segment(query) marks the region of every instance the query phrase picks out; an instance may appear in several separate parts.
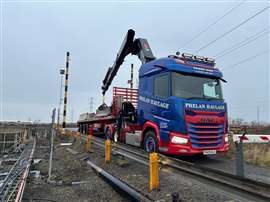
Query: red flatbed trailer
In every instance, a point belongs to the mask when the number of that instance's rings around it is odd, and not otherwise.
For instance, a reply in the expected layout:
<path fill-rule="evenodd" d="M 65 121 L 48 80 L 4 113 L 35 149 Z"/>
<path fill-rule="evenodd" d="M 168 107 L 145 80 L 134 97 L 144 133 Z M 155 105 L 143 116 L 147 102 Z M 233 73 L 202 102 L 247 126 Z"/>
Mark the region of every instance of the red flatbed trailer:
<path fill-rule="evenodd" d="M 137 110 L 138 96 L 138 89 L 125 88 L 119 87 L 114 87 L 113 90 L 113 98 L 111 107 L 107 107 L 110 108 L 111 113 L 106 116 L 99 116 L 98 113 L 94 114 L 95 115 L 91 117 L 83 120 L 79 120 L 77 123 L 80 132 L 87 134 L 89 133 L 89 128 L 92 127 L 95 129 L 94 132 L 99 134 L 101 133 L 105 134 L 106 127 L 112 127 L 112 125 L 116 123 L 117 119 L 117 115 L 119 114 L 120 108 L 122 102 L 130 102 Z M 133 124 L 130 125 L 130 126 L 125 129 L 128 130 L 127 128 L 137 129 L 139 125 Z M 95 127 L 95 125 L 99 125 L 99 127 Z M 122 139 L 121 137 L 120 135 L 120 139 Z"/>

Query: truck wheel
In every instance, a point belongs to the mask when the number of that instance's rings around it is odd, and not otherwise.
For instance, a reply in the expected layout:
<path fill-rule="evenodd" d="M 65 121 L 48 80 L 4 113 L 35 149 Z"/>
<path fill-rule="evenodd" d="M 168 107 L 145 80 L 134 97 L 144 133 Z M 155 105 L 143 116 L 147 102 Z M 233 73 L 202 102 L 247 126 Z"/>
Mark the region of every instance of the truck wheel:
<path fill-rule="evenodd" d="M 86 125 L 85 128 L 85 134 L 88 135 L 89 129 L 89 125 Z"/>
<path fill-rule="evenodd" d="M 108 139 L 112 139 L 112 133 L 111 135 L 109 127 L 106 127 L 105 132 L 105 138 Z"/>
<path fill-rule="evenodd" d="M 158 141 L 156 136 L 154 132 L 152 131 L 148 131 L 145 135 L 144 142 L 143 147 L 144 145 L 144 150 L 146 150 L 146 151 L 151 153 L 152 152 L 158 152 Z"/>

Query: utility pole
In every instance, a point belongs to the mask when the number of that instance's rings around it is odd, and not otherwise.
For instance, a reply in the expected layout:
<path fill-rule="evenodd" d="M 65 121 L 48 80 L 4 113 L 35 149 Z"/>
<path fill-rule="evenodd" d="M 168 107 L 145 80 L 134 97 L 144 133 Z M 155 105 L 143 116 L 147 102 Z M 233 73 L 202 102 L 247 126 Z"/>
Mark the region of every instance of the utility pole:
<path fill-rule="evenodd" d="M 73 124 L 74 113 L 74 109 L 72 107 L 71 114 L 71 121 Z"/>
<path fill-rule="evenodd" d="M 64 102 L 63 117 L 63 128 L 67 127 L 66 126 L 66 122 L 67 108 L 67 101 L 68 85 L 68 78 L 69 72 L 68 74 L 69 66 L 69 58 L 70 54 L 68 51 L 66 54 L 66 62 L 65 77 L 65 82 L 64 97 Z"/>
<path fill-rule="evenodd" d="M 258 128 L 260 124 L 259 113 L 259 106 L 257 106 L 257 124 Z"/>
<path fill-rule="evenodd" d="M 60 82 L 60 90 L 59 101 L 58 112 L 57 123 L 59 127 L 60 124 L 60 115 L 62 100 L 62 94 L 63 80 L 63 75 L 65 74 L 65 70 L 64 69 L 60 69 L 60 73 L 61 77 Z"/>
<path fill-rule="evenodd" d="M 55 119 L 55 115 L 56 109 L 54 108 L 52 112 L 52 119 L 51 134 L 51 141 L 50 156 L 49 166 L 48 177 L 49 182 L 51 178 L 52 163 L 52 159 L 53 147 L 54 131 L 55 132 L 53 127 L 54 125 Z"/>
<path fill-rule="evenodd" d="M 139 86 L 139 81 L 140 80 L 136 79 L 136 87 L 138 90 Z"/>
<path fill-rule="evenodd" d="M 93 97 L 90 97 L 90 113 L 93 113 L 93 108 L 94 102 L 93 101 Z"/>
<path fill-rule="evenodd" d="M 131 64 L 131 76 L 129 80 L 128 79 L 128 84 L 130 84 L 130 87 L 132 90 L 133 86 L 133 64 Z"/>
<path fill-rule="evenodd" d="M 131 65 L 131 73 L 130 86 L 131 90 L 133 87 L 133 62 Z"/>

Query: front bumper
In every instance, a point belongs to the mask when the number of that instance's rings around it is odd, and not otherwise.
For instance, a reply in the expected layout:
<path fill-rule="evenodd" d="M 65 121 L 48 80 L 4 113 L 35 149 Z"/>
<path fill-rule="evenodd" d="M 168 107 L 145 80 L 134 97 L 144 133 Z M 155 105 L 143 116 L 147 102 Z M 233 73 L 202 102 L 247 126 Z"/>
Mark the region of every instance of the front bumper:
<path fill-rule="evenodd" d="M 162 153 L 170 154 L 174 155 L 189 156 L 195 155 L 198 154 L 203 154 L 203 151 L 205 150 L 200 150 L 194 149 L 189 146 L 179 145 L 170 145 L 168 146 L 164 146 L 160 147 L 159 151 Z M 218 154 L 219 153 L 223 153 L 227 152 L 229 148 L 229 144 L 225 144 L 223 147 L 219 148 L 205 149 L 206 150 L 216 150 Z"/>
<path fill-rule="evenodd" d="M 206 150 L 216 150 L 217 153 L 224 153 L 228 151 L 229 149 L 229 143 L 223 140 L 223 143 L 221 147 L 206 148 L 200 149 L 196 149 L 192 148 L 191 144 L 189 140 L 187 144 L 173 144 L 171 141 L 171 139 L 173 135 L 169 135 L 171 136 L 170 141 L 169 143 L 165 144 L 161 142 L 159 148 L 159 152 L 173 155 L 186 156 L 190 156 L 198 154 L 203 154 L 203 151 Z M 177 134 L 177 136 L 184 137 L 190 139 L 185 135 Z"/>

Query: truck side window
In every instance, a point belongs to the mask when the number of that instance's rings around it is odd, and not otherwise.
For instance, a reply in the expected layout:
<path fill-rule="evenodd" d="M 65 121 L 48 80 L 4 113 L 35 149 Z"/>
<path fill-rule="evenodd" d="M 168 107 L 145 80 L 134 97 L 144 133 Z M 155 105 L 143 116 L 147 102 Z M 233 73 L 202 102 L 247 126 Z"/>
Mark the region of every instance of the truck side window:
<path fill-rule="evenodd" d="M 154 79 L 154 96 L 162 98 L 167 98 L 168 96 L 168 75 L 161 75 L 163 76 L 159 76 L 155 78 Z"/>

